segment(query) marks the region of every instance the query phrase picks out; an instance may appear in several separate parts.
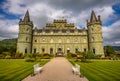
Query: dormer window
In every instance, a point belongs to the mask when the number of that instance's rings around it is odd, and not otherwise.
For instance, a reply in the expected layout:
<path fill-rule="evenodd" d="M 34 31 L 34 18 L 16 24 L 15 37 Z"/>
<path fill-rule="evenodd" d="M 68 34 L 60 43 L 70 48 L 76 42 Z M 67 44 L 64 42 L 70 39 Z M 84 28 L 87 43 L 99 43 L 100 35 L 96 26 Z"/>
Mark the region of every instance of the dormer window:
<path fill-rule="evenodd" d="M 45 32 L 45 31 L 43 31 L 42 33 L 44 36 Z"/>
<path fill-rule="evenodd" d="M 70 33 L 70 31 L 66 31 L 66 34 L 69 35 Z"/>
<path fill-rule="evenodd" d="M 37 35 L 37 32 L 34 32 L 35 35 Z"/>
<path fill-rule="evenodd" d="M 53 34 L 53 31 L 51 31 L 51 34 Z"/>
<path fill-rule="evenodd" d="M 78 31 L 75 31 L 75 35 L 79 34 L 78 33 Z"/>

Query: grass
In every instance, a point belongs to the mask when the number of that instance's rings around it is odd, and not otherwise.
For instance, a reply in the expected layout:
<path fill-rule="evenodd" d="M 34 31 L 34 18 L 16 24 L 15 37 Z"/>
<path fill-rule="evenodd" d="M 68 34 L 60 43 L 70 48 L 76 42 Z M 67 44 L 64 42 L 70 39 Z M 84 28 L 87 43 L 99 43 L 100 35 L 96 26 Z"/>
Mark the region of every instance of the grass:
<path fill-rule="evenodd" d="M 120 81 L 120 61 L 92 61 L 88 63 L 78 62 L 74 62 L 73 58 L 72 61 L 70 58 L 70 62 L 73 63 L 71 64 L 76 63 L 80 65 L 80 69 L 81 73 L 89 79 L 89 81 Z"/>
<path fill-rule="evenodd" d="M 0 81 L 20 81 L 21 80 L 30 74 L 33 73 L 33 65 L 37 63 L 41 64 L 39 65 L 44 65 L 45 63 L 49 61 L 50 60 L 41 60 L 41 62 L 25 62 L 25 60 L 17 60 L 13 59 L 15 60 L 11 59 L 12 60 L 2 59 L 4 60 L 0 60 Z"/>

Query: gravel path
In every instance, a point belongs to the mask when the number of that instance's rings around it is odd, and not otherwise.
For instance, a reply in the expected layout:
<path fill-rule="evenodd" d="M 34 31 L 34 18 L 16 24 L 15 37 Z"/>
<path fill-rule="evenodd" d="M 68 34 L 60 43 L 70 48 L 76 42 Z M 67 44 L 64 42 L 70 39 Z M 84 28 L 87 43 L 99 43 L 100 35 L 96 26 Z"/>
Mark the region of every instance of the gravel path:
<path fill-rule="evenodd" d="M 81 78 L 77 75 L 74 75 L 72 72 L 72 65 L 71 64 L 66 58 L 62 57 L 57 57 L 53 59 L 49 62 L 43 66 L 43 71 L 40 73 L 36 74 L 36 75 L 31 77 L 30 75 L 21 81 L 89 81 L 85 78 Z"/>

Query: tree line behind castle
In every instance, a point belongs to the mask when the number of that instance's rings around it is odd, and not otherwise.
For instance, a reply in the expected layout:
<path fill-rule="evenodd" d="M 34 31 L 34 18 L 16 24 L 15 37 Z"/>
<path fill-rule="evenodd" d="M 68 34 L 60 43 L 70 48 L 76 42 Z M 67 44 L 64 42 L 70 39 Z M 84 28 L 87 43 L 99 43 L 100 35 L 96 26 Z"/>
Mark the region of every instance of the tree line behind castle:
<path fill-rule="evenodd" d="M 0 42 L 0 59 L 24 59 L 26 57 L 30 57 L 26 60 L 30 59 L 35 60 L 37 58 L 42 58 L 49 59 L 54 57 L 52 53 L 51 55 L 47 53 L 38 54 L 40 53 L 32 54 L 26 54 L 25 56 L 21 53 L 16 53 L 16 47 L 17 39 L 5 39 L 1 41 Z M 106 46 L 104 47 L 105 55 L 105 59 L 113 58 L 117 59 L 120 58 L 120 46 Z M 101 57 L 99 55 L 95 56 L 92 52 L 88 51 L 89 52 L 84 53 L 86 52 L 77 52 L 76 54 L 74 53 L 69 53 L 67 57 L 72 58 L 76 58 L 80 59 L 84 57 L 88 59 L 98 59 Z"/>

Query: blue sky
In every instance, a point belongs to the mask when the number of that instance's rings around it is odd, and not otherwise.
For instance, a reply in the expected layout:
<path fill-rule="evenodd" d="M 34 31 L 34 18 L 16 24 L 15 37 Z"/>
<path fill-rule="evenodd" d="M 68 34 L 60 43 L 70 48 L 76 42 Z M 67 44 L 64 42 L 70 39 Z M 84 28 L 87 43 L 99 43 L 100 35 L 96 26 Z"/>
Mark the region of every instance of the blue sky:
<path fill-rule="evenodd" d="M 18 23 L 20 18 L 23 18 L 27 10 L 29 10 L 31 20 L 33 21 L 35 26 L 39 28 L 43 28 L 47 22 L 52 22 L 53 19 L 60 19 L 63 15 L 67 20 L 68 18 L 68 22 L 72 22 L 75 23 L 76 27 L 81 28 L 86 27 L 86 22 L 87 18 L 88 20 L 90 19 L 91 11 L 94 10 L 96 14 L 96 16 L 101 15 L 102 23 L 103 24 L 102 29 L 103 33 L 104 45 L 120 45 L 120 6 L 120 0 L 0 0 L 0 39 L 13 38 L 17 38 L 18 34 Z"/>

